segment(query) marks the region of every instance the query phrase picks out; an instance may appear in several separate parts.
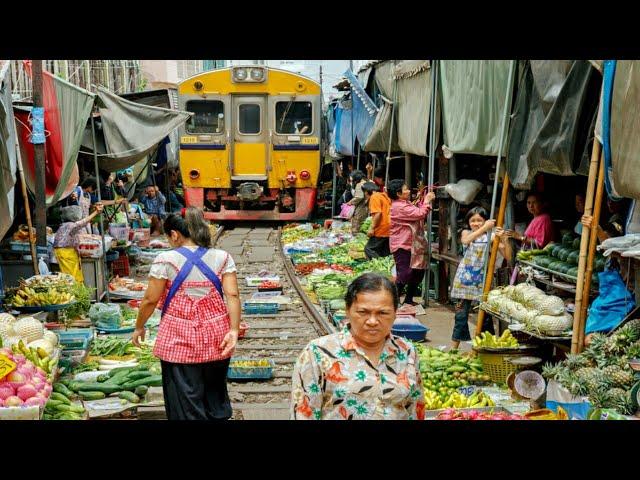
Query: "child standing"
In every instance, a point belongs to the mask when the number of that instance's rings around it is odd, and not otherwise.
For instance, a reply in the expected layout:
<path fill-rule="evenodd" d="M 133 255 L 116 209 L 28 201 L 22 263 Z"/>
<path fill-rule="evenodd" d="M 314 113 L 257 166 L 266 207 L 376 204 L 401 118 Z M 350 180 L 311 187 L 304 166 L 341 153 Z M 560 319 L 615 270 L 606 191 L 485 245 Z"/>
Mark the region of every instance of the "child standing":
<path fill-rule="evenodd" d="M 489 218 L 488 212 L 483 207 L 473 207 L 467 214 L 465 220 L 470 230 L 462 230 L 461 241 L 465 248 L 464 256 L 459 265 L 455 275 L 451 292 L 451 298 L 461 300 L 456 306 L 455 323 L 452 336 L 452 348 L 457 349 L 461 341 L 467 341 L 471 340 L 468 324 L 468 317 L 473 301 L 480 301 L 483 291 L 483 277 L 485 253 L 487 248 L 490 244 L 490 231 L 495 227 L 495 220 Z M 495 234 L 500 238 L 499 250 L 504 258 L 510 258 L 510 246 L 504 233 Z"/>

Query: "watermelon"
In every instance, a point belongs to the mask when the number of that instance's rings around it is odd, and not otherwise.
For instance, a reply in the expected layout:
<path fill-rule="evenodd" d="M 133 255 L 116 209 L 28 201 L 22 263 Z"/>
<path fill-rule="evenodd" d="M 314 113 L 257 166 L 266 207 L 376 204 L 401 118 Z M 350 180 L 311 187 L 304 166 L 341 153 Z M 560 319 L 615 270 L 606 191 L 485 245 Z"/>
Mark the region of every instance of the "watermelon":
<path fill-rule="evenodd" d="M 575 250 L 571 252 L 570 252 L 566 259 L 566 262 L 572 265 L 577 265 L 579 260 L 579 251 Z"/>
<path fill-rule="evenodd" d="M 573 241 L 572 248 L 575 249 L 579 249 L 580 247 L 581 241 L 581 237 L 576 237 Z"/>
<path fill-rule="evenodd" d="M 560 271 L 559 269 L 562 264 L 562 262 L 558 261 L 554 261 L 549 264 L 547 268 L 549 268 L 549 269 L 557 272 Z"/>
<path fill-rule="evenodd" d="M 546 255 L 553 255 L 553 251 L 556 246 L 558 245 L 553 242 L 551 242 L 543 249 Z"/>
<path fill-rule="evenodd" d="M 578 271 L 578 267 L 576 267 L 574 266 L 568 270 L 567 275 L 569 275 L 573 277 L 577 277 Z"/>
<path fill-rule="evenodd" d="M 567 257 L 571 251 L 569 248 L 566 248 L 564 247 L 559 251 L 557 256 L 559 260 L 563 262 L 566 261 Z"/>
<path fill-rule="evenodd" d="M 560 269 L 559 271 L 564 274 L 568 274 L 568 272 L 572 267 L 572 265 L 567 263 L 564 263 L 560 265 Z"/>
<path fill-rule="evenodd" d="M 574 237 L 571 233 L 567 233 L 562 236 L 562 245 L 565 247 L 571 247 L 573 243 L 574 239 Z"/>

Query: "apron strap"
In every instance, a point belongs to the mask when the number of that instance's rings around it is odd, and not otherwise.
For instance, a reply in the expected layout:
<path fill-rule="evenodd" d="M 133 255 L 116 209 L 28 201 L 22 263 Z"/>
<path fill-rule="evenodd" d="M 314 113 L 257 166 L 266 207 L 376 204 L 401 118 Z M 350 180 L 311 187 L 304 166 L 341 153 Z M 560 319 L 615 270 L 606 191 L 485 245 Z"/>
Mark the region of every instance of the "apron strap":
<path fill-rule="evenodd" d="M 164 314 L 168 306 L 182 284 L 184 282 L 195 265 L 211 283 L 212 282 L 219 293 L 223 298 L 223 292 L 221 282 L 215 273 L 203 262 L 201 258 L 208 250 L 200 246 L 194 253 L 185 247 L 181 247 L 175 250 L 187 259 L 187 260 L 174 280 L 164 302 L 163 307 L 162 314 Z"/>

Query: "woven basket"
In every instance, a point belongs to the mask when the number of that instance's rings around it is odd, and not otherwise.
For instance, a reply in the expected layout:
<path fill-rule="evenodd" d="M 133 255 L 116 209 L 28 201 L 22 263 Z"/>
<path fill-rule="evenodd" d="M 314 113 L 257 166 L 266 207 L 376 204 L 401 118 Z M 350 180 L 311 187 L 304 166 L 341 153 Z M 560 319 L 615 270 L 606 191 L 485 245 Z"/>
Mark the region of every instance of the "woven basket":
<path fill-rule="evenodd" d="M 494 383 L 504 384 L 509 374 L 518 370 L 517 366 L 510 363 L 507 360 L 511 358 L 531 355 L 531 352 L 510 352 L 506 353 L 477 351 L 478 357 L 482 364 L 484 373 L 488 375 Z"/>

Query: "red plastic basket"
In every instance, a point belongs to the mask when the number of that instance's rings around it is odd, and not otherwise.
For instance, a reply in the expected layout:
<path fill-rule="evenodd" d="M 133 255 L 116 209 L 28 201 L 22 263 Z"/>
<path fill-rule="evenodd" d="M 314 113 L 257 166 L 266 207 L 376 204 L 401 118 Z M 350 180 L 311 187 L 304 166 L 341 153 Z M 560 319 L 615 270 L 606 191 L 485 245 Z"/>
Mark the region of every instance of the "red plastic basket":
<path fill-rule="evenodd" d="M 122 255 L 117 259 L 112 262 L 112 271 L 114 276 L 127 277 L 130 275 L 130 270 L 129 259 L 127 255 Z"/>

